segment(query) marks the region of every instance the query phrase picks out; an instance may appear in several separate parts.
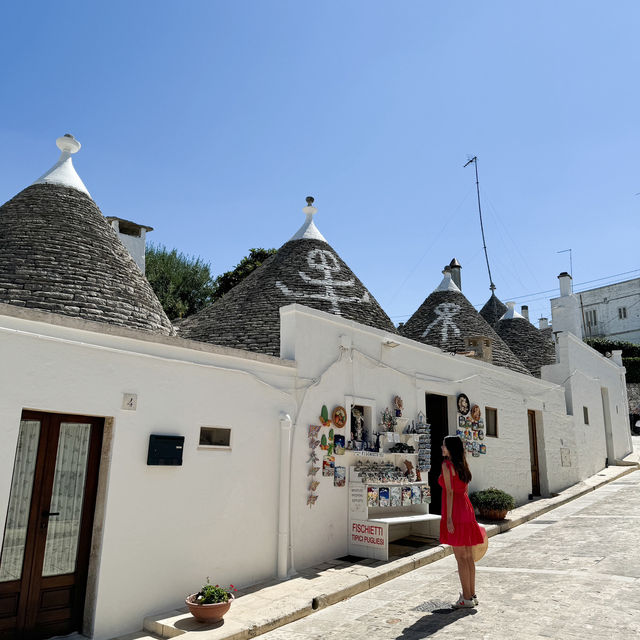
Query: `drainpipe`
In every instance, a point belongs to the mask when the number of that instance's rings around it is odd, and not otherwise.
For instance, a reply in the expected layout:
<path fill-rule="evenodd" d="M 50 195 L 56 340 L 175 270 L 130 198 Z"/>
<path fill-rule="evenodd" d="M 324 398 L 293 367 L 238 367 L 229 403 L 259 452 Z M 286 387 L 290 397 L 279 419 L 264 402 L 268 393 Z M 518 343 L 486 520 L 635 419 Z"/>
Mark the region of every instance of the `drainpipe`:
<path fill-rule="evenodd" d="M 278 542 L 277 563 L 278 578 L 283 579 L 287 577 L 288 571 L 289 514 L 290 494 L 290 474 L 291 440 L 292 420 L 288 414 L 282 414 L 280 421 L 280 479 L 279 502 Z"/>

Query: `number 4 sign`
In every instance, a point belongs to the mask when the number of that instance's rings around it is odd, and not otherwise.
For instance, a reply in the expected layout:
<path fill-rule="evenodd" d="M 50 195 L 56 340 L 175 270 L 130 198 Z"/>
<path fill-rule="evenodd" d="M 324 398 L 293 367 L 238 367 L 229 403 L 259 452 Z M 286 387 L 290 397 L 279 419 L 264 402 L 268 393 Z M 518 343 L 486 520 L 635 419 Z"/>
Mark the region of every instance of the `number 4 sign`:
<path fill-rule="evenodd" d="M 123 397 L 122 408 L 124 410 L 136 411 L 137 407 L 137 394 L 123 393 Z"/>

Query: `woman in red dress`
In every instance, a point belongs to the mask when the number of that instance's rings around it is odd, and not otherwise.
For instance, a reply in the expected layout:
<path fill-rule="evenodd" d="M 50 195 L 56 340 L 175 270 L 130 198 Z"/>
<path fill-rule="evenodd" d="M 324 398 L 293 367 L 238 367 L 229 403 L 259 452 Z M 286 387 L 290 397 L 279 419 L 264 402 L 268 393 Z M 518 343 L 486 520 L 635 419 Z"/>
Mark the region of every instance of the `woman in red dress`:
<path fill-rule="evenodd" d="M 475 565 L 472 553 L 472 547 L 483 542 L 483 533 L 476 520 L 474 510 L 467 493 L 468 485 L 472 476 L 468 466 L 462 441 L 458 436 L 446 436 L 442 446 L 443 462 L 439 483 L 442 488 L 442 513 L 440 525 L 440 542 L 451 545 L 454 549 L 462 591 L 457 602 L 453 604 L 453 608 L 470 608 L 478 605 L 475 591 Z"/>

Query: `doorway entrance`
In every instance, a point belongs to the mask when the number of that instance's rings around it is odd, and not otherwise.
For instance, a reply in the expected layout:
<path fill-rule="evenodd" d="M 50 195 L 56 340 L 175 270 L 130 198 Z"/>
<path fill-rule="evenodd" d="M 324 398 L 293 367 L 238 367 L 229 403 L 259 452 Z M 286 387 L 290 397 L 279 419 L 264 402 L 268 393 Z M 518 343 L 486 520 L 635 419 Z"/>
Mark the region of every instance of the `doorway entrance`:
<path fill-rule="evenodd" d="M 448 434 L 448 400 L 446 396 L 431 394 L 426 394 L 426 420 L 431 426 L 431 468 L 428 474 L 429 485 L 431 490 L 431 500 L 429 513 L 441 515 L 441 488 L 438 482 L 443 458 L 442 457 L 441 447 L 444 439 Z"/>
<path fill-rule="evenodd" d="M 104 420 L 100 418 L 23 411 L 20 426 L 5 529 L 0 556 L 0 639 L 34 640 L 81 631 L 85 597 Z"/>
<path fill-rule="evenodd" d="M 531 410 L 528 410 L 528 418 L 529 436 L 530 452 L 532 487 L 532 496 L 541 496 L 540 483 L 540 476 L 538 454 L 538 443 L 536 421 L 535 411 Z"/>

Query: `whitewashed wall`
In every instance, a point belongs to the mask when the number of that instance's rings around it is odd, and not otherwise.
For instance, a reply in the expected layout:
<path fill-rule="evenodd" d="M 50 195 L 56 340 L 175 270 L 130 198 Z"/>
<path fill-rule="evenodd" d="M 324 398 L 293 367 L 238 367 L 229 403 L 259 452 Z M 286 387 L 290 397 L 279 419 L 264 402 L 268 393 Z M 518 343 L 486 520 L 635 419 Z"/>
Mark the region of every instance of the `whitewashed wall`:
<path fill-rule="evenodd" d="M 397 348 L 383 347 L 384 332 L 295 304 L 282 308 L 282 360 L 173 338 L 164 338 L 7 306 L 0 307 L 0 352 L 11 365 L 0 370 L 0 438 L 0 524 L 3 528 L 21 409 L 113 417 L 102 539 L 93 542 L 98 551 L 91 570 L 96 589 L 88 606 L 98 640 L 140 628 L 143 615 L 174 608 L 209 575 L 215 582 L 245 585 L 276 574 L 278 540 L 280 415 L 288 412 L 294 420 L 291 466 L 292 489 L 288 522 L 291 529 L 290 568 L 298 569 L 347 553 L 347 488 L 333 487 L 333 479 L 320 476 L 317 505 L 308 508 L 308 424 L 317 424 L 321 406 L 350 405 L 350 397 L 365 399 L 375 405 L 376 419 L 396 394 L 403 398 L 408 419 L 425 410 L 425 393 L 448 395 L 450 434 L 456 429 L 455 397 L 462 392 L 478 405 L 498 408 L 499 438 L 486 438 L 487 455 L 469 459 L 473 477 L 471 491 L 495 485 L 512 493 L 521 504 L 531 491 L 527 409 L 537 411 L 542 493 L 555 492 L 579 480 L 588 465 L 579 449 L 601 449 L 601 441 L 575 437 L 573 419 L 565 414 L 565 392 L 560 386 L 394 336 Z M 151 433 L 185 435 L 184 466 L 175 468 L 146 466 L 148 439 Z M 232 451 L 197 449 L 200 426 L 232 427 Z M 122 411 L 122 393 L 138 394 L 137 412 Z M 560 464 L 561 449 L 569 450 L 570 467 Z M 581 402 L 581 383 L 569 392 Z M 616 370 L 606 361 L 604 372 L 611 377 Z M 622 451 L 626 444 L 616 436 L 613 443 Z M 591 367 L 591 356 L 575 365 Z M 345 454 L 343 467 L 353 462 Z"/>
<path fill-rule="evenodd" d="M 564 332 L 558 334 L 556 344 L 557 364 L 543 367 L 542 374 L 543 379 L 564 385 L 568 412 L 572 413 L 581 478 L 591 476 L 604 468 L 607 456 L 611 465 L 615 459 L 620 459 L 631 453 L 631 439 L 627 413 L 626 390 L 624 382 L 624 368 L 599 353 L 571 334 Z M 602 388 L 607 390 L 607 407 L 610 417 L 611 425 L 608 456 Z M 589 425 L 585 424 L 583 406 L 588 408 Z"/>
<path fill-rule="evenodd" d="M 323 403 L 331 410 L 337 405 L 349 405 L 349 397 L 369 399 L 376 405 L 378 421 L 381 411 L 399 394 L 404 400 L 404 417 L 415 418 L 418 411 L 425 411 L 425 393 L 449 396 L 449 434 L 455 434 L 457 419 L 455 399 L 459 393 L 466 393 L 473 404 L 498 408 L 499 438 L 485 438 L 488 454 L 468 459 L 473 475 L 470 491 L 496 486 L 510 492 L 521 505 L 532 491 L 531 480 L 527 409 L 539 412 L 538 441 L 543 493 L 559 491 L 579 480 L 577 464 L 564 468 L 560 463 L 561 448 L 567 448 L 575 459 L 576 453 L 571 421 L 566 418 L 563 390 L 556 385 L 485 363 L 459 356 L 452 356 L 434 348 L 397 336 L 390 337 L 400 345 L 394 348 L 384 347 L 382 343 L 389 336 L 384 332 L 298 305 L 281 308 L 282 337 L 281 356 L 296 360 L 300 377 L 316 381 L 306 394 L 294 427 L 292 506 L 294 562 L 296 567 L 306 566 L 326 558 L 327 543 L 335 557 L 346 554 L 347 524 L 347 488 L 334 487 L 332 478 L 321 477 L 316 506 L 307 507 L 309 454 L 307 430 L 309 424 L 319 424 L 318 416 Z M 336 464 L 347 466 L 354 463 L 354 457 L 348 453 L 336 458 Z M 345 335 L 352 348 L 340 348 Z"/>
<path fill-rule="evenodd" d="M 2 443 L 0 450 L 0 513 L 4 524 L 21 409 L 27 409 L 114 417 L 111 460 L 99 565 L 91 568 L 99 573 L 95 606 L 95 638 L 108 638 L 141 628 L 143 615 L 181 606 L 181 599 L 198 589 L 208 576 L 218 583 L 244 585 L 275 575 L 278 515 L 280 411 L 293 411 L 289 393 L 295 368 L 274 358 L 249 358 L 229 350 L 204 347 L 203 351 L 177 346 L 186 341 L 150 342 L 12 318 L 0 317 L 0 353 L 11 366 L 0 369 Z M 185 435 L 184 462 L 182 467 L 157 467 L 145 465 L 150 433 Z M 232 451 L 198 449 L 200 426 L 232 427 Z M 138 408 L 135 412 L 121 410 L 123 391 L 138 394 Z"/>

